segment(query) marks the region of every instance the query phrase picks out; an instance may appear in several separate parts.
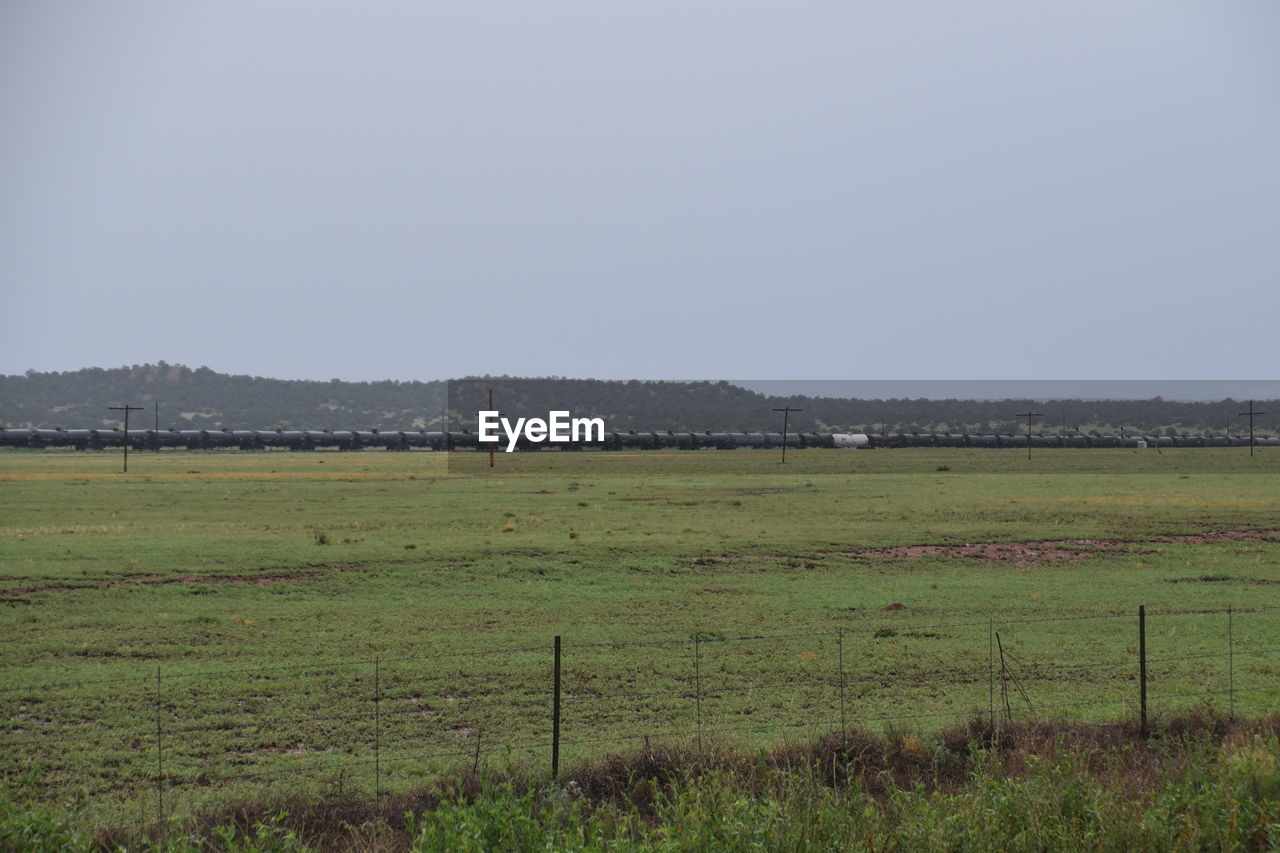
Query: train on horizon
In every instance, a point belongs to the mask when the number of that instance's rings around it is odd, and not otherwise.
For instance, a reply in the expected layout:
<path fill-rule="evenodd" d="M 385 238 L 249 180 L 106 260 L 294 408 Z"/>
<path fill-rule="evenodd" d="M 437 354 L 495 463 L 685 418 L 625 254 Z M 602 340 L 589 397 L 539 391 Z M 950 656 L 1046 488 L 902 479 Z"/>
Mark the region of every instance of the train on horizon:
<path fill-rule="evenodd" d="M 178 429 L 128 430 L 129 448 L 136 450 L 184 449 L 290 450 L 294 451 L 383 449 L 393 451 L 428 450 L 436 451 L 487 450 L 473 431 L 341 430 L 276 429 L 272 430 Z M 1075 433 L 1050 434 L 944 433 L 872 433 L 798 432 L 785 435 L 787 448 L 851 448 L 858 449 L 928 447 L 1025 448 L 1037 448 L 1151 448 L 1250 447 L 1251 439 L 1248 435 L 1218 435 L 1214 436 Z M 601 440 L 553 445 L 561 451 L 597 450 L 606 451 L 637 450 L 762 449 L 783 447 L 782 432 L 606 431 Z M 123 429 L 16 428 L 0 430 L 0 447 L 99 450 L 123 446 Z M 1251 443 L 1257 447 L 1280 447 L 1280 436 L 1256 436 Z M 547 446 L 522 439 L 516 449 L 535 452 Z"/>

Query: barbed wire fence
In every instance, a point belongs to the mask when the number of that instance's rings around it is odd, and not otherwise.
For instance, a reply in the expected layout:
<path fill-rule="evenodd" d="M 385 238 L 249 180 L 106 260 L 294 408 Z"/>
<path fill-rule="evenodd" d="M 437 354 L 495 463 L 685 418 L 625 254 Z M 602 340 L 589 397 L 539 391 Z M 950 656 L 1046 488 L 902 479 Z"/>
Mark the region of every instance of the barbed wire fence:
<path fill-rule="evenodd" d="M 712 629 L 672 638 L 587 642 L 557 637 L 540 646 L 458 650 L 291 665 L 172 672 L 156 666 L 137 676 L 0 687 L 2 773 L 98 805 L 111 802 L 120 819 L 163 822 L 213 800 L 251 797 L 270 790 L 379 798 L 463 773 L 494 769 L 555 777 L 563 754 L 575 763 L 669 744 L 707 755 L 724 746 L 773 746 L 857 728 L 928 729 L 984 717 L 997 727 L 1017 718 L 1133 721 L 1193 707 L 1243 715 L 1280 709 L 1280 629 L 1274 608 L 1149 612 L 1142 610 L 1073 616 L 978 619 L 922 624 L 889 612 L 823 632 L 727 636 Z"/>

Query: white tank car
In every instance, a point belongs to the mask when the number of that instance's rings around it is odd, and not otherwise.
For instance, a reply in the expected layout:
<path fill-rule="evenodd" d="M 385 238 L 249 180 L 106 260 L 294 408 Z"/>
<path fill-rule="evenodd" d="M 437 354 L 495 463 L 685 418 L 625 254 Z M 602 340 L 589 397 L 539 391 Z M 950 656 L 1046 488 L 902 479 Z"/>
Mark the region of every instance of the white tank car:
<path fill-rule="evenodd" d="M 832 436 L 833 442 L 833 446 L 839 448 L 845 447 L 862 448 L 869 446 L 869 439 L 867 435 L 862 433 L 852 434 L 845 434 L 837 433 Z"/>

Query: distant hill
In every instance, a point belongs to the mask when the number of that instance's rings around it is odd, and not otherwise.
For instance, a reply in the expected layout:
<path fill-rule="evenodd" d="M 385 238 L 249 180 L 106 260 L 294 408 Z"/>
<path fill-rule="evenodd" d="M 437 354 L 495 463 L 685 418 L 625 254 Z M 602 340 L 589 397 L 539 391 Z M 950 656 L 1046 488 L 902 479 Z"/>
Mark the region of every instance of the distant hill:
<path fill-rule="evenodd" d="M 377 381 L 365 382 L 286 380 L 219 373 L 207 367 L 194 368 L 163 363 L 0 377 L 0 426 L 85 427 L 118 425 L 120 417 L 107 406 L 129 403 L 147 408 L 136 416 L 141 424 L 152 425 L 156 403 L 161 427 L 259 429 L 284 427 L 326 429 L 440 429 L 448 404 L 450 428 L 474 427 L 476 410 L 487 406 L 487 391 L 493 388 L 496 408 L 510 416 L 543 416 L 551 409 L 566 409 L 579 416 L 603 417 L 608 429 L 778 431 L 782 416 L 771 409 L 787 405 L 805 410 L 791 415 L 792 430 L 891 432 L 1005 432 L 1025 430 L 1025 420 L 1013 416 L 1020 411 L 1045 412 L 1036 428 L 1081 430 L 1220 433 L 1230 424 L 1234 433 L 1248 430 L 1241 401 L 1191 402 L 1165 400 L 1017 400 L 987 401 L 906 399 L 871 400 L 794 396 L 769 396 L 722 381 L 682 382 L 492 377 L 422 382 Z M 1275 432 L 1280 420 L 1280 401 L 1259 401 L 1258 408 L 1269 413 L 1256 421 L 1260 432 Z"/>
<path fill-rule="evenodd" d="M 193 368 L 162 363 L 115 368 L 88 368 L 72 372 L 37 373 L 0 377 L 0 421 L 5 426 L 50 426 L 89 427 L 119 424 L 119 415 L 106 407 L 128 403 L 147 408 L 135 416 L 144 426 L 152 426 L 157 403 L 161 427 L 266 429 L 280 427 L 390 429 L 426 428 L 432 412 L 438 429 L 445 396 L 445 382 L 331 382 L 273 379 L 253 376 L 221 374 L 207 367 Z"/>
<path fill-rule="evenodd" d="M 769 396 L 725 382 L 660 382 L 511 378 L 458 379 L 449 383 L 450 411 L 469 414 L 462 424 L 473 428 L 476 409 L 485 405 L 487 388 L 494 388 L 496 409 L 518 416 L 543 415 L 552 408 L 604 417 L 609 429 L 780 431 L 783 416 L 772 409 L 787 406 L 804 410 L 790 416 L 791 429 L 807 431 L 906 432 L 1024 432 L 1027 419 L 1013 416 L 1018 412 L 1044 412 L 1034 428 L 1055 432 L 1063 428 L 1074 430 L 1222 433 L 1230 422 L 1235 433 L 1247 430 L 1247 420 L 1234 415 L 1247 406 L 1239 401 L 1195 402 L 1162 400 L 974 400 L 898 399 L 877 400 L 797 396 Z M 1273 432 L 1280 421 L 1280 402 L 1257 402 L 1256 407 L 1269 413 L 1255 422 L 1259 432 Z"/>

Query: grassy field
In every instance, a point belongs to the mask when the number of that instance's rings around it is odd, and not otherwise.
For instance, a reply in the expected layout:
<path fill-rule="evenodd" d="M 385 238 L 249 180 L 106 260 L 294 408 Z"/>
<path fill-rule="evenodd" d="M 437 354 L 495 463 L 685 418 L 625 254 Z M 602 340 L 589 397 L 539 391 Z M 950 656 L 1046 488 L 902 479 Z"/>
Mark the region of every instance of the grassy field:
<path fill-rule="evenodd" d="M 563 636 L 565 765 L 644 743 L 775 745 L 855 723 L 928 731 L 990 710 L 1009 715 L 1096 719 L 1132 717 L 1137 701 L 1137 606 L 1147 605 L 1153 713 L 1208 706 L 1253 713 L 1280 708 L 1280 454 L 1242 450 L 1120 451 L 984 451 L 923 450 L 791 452 L 785 469 L 764 452 L 500 454 L 492 471 L 482 453 L 136 453 L 125 476 L 115 454 L 0 452 L 0 615 L 6 640 L 0 656 L 3 773 L 32 798 L 90 803 L 104 821 L 134 821 L 174 813 L 271 787 L 402 791 L 462 766 L 547 767 L 553 636 Z"/>

